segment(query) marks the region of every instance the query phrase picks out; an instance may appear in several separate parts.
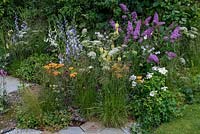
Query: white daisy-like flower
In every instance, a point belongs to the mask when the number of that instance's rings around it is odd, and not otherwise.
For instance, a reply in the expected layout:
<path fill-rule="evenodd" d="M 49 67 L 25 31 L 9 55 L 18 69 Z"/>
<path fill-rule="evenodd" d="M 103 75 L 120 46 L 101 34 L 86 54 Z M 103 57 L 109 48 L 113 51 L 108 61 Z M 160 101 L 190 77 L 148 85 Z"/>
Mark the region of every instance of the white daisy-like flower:
<path fill-rule="evenodd" d="M 155 66 L 153 67 L 152 68 L 153 71 L 158 71 L 158 67 Z"/>
<path fill-rule="evenodd" d="M 152 97 L 156 95 L 157 91 L 151 91 L 149 95 Z"/>
<path fill-rule="evenodd" d="M 91 51 L 86 55 L 92 59 L 95 59 L 96 57 L 96 53 L 93 51 Z"/>
<path fill-rule="evenodd" d="M 93 66 L 89 66 L 88 69 L 93 69 L 94 67 Z"/>
<path fill-rule="evenodd" d="M 180 58 L 180 62 L 184 65 L 186 64 L 186 62 L 184 58 Z"/>
<path fill-rule="evenodd" d="M 147 35 L 145 35 L 144 38 L 145 41 L 147 39 Z"/>
<path fill-rule="evenodd" d="M 129 79 L 131 81 L 137 80 L 136 79 L 137 77 L 135 75 L 131 75 Z"/>
<path fill-rule="evenodd" d="M 146 79 L 151 79 L 152 78 L 154 73 L 151 73 L 147 72 Z"/>
<path fill-rule="evenodd" d="M 135 87 L 137 84 L 137 82 L 133 81 L 132 82 L 132 87 Z"/>
<path fill-rule="evenodd" d="M 169 88 L 165 86 L 160 88 L 162 89 L 161 90 L 165 91 Z"/>
<path fill-rule="evenodd" d="M 163 68 L 158 68 L 158 72 L 164 75 L 166 75 L 168 71 L 168 69 L 167 71 L 165 67 L 161 67 Z"/>
<path fill-rule="evenodd" d="M 154 53 L 157 55 L 160 54 L 160 51 L 158 51 Z"/>

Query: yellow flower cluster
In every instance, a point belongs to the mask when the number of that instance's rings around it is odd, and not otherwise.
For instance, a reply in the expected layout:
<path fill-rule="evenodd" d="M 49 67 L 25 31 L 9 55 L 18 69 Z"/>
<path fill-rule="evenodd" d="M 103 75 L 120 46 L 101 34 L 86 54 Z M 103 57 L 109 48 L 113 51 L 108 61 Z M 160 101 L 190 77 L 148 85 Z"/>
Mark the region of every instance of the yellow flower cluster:
<path fill-rule="evenodd" d="M 44 67 L 47 71 L 49 73 L 55 75 L 53 76 L 57 76 L 61 74 L 62 73 L 57 70 L 58 69 L 65 66 L 64 65 L 64 64 L 50 63 L 44 66 Z"/>

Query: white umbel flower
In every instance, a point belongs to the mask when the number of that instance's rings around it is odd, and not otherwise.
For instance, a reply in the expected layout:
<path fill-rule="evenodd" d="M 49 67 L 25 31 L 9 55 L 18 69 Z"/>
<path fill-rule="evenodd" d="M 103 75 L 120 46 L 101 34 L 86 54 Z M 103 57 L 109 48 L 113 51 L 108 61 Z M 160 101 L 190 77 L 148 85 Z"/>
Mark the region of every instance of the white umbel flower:
<path fill-rule="evenodd" d="M 165 91 L 169 88 L 165 86 L 160 88 L 162 89 L 161 90 Z"/>
<path fill-rule="evenodd" d="M 151 79 L 153 77 L 153 73 L 151 73 L 147 72 L 146 79 Z"/>
<path fill-rule="evenodd" d="M 91 51 L 86 55 L 92 59 L 95 59 L 96 57 L 96 53 L 93 51 Z"/>

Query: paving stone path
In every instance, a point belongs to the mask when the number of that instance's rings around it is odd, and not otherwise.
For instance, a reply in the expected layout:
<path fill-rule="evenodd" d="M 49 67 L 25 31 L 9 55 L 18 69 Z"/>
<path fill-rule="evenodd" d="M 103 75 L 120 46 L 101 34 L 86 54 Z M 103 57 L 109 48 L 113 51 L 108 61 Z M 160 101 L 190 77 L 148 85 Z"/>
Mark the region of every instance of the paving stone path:
<path fill-rule="evenodd" d="M 97 122 L 86 122 L 86 123 L 82 125 L 79 127 L 69 127 L 65 129 L 63 129 L 55 133 L 47 132 L 45 130 L 45 132 L 37 130 L 31 129 L 19 129 L 17 128 L 13 130 L 6 133 L 4 134 L 131 134 L 130 131 L 130 129 L 132 122 L 126 124 L 125 127 L 119 128 L 107 128 L 105 127 L 101 124 Z M 20 85 L 20 80 L 17 78 L 13 78 L 15 77 L 8 76 L 6 79 L 6 89 L 8 93 L 10 93 L 18 90 L 18 88 Z M 31 85 L 29 84 L 24 84 L 27 85 Z M 1 131 L 0 133 L 1 134 Z"/>

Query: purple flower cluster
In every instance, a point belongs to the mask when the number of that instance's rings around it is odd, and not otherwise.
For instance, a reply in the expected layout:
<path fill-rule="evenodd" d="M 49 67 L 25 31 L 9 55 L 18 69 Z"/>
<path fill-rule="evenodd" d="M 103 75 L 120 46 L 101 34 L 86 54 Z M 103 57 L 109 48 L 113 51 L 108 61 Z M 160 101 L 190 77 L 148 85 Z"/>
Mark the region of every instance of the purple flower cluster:
<path fill-rule="evenodd" d="M 136 22 L 137 18 L 137 13 L 135 11 L 131 13 L 131 15 L 133 22 Z"/>
<path fill-rule="evenodd" d="M 7 76 L 7 72 L 5 70 L 1 69 L 0 70 L 0 76 L 3 77 Z"/>
<path fill-rule="evenodd" d="M 82 50 L 82 46 L 78 38 L 75 28 L 73 28 L 67 31 L 66 32 L 67 39 L 65 43 L 66 45 L 66 60 L 70 62 L 72 59 L 77 59 L 79 57 L 80 53 Z"/>
<path fill-rule="evenodd" d="M 181 38 L 180 27 L 178 25 L 171 34 L 170 37 L 171 42 L 173 42 L 179 38 L 180 36 Z"/>
<path fill-rule="evenodd" d="M 127 29 L 127 33 L 124 40 L 124 44 L 127 44 L 130 38 L 130 37 L 133 33 L 133 27 L 131 22 L 129 20 L 128 22 Z"/>
<path fill-rule="evenodd" d="M 125 13 L 129 11 L 126 5 L 122 3 L 120 4 L 119 5 L 123 12 L 125 12 Z"/>
<path fill-rule="evenodd" d="M 77 35 L 76 29 L 74 28 L 72 28 L 68 29 L 67 26 L 67 20 L 66 22 L 65 18 L 63 22 L 58 22 L 58 24 L 57 25 L 60 31 L 59 38 L 60 36 L 61 41 L 65 43 L 66 47 L 66 51 L 65 52 L 66 56 L 65 58 L 67 62 L 71 62 L 73 60 L 77 59 L 79 56 L 81 52 L 83 47 L 79 40 L 78 36 Z"/>
<path fill-rule="evenodd" d="M 168 57 L 169 60 L 170 58 L 170 60 L 177 57 L 176 53 L 172 52 L 166 52 L 166 53 Z"/>
<path fill-rule="evenodd" d="M 148 38 L 152 36 L 154 29 L 153 27 L 150 27 L 144 31 L 141 35 L 143 36 L 147 36 Z"/>
<path fill-rule="evenodd" d="M 147 61 L 148 63 L 153 62 L 158 64 L 159 62 L 159 57 L 158 59 L 157 55 L 154 54 L 150 54 L 147 59 Z"/>

